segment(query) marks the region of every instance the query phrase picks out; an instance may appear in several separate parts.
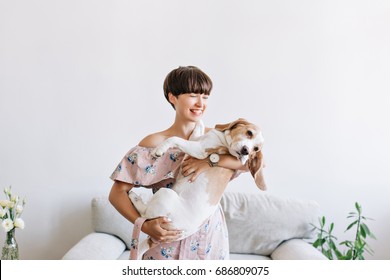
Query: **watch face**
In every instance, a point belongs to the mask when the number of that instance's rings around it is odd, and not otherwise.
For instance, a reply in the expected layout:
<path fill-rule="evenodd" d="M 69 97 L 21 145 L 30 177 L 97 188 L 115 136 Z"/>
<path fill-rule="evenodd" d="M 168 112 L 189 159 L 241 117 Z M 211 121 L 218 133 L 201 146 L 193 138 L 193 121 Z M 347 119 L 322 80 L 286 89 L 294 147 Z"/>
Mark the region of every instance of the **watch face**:
<path fill-rule="evenodd" d="M 218 163 L 219 159 L 219 155 L 217 154 L 211 154 L 210 157 L 210 161 L 213 163 Z"/>

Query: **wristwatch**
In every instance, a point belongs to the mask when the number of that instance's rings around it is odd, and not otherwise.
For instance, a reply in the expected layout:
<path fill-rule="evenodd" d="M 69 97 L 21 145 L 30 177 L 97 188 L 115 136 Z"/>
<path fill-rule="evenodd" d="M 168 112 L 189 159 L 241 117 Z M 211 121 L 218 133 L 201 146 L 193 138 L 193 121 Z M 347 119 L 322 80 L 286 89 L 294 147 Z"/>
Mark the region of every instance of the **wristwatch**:
<path fill-rule="evenodd" d="M 217 166 L 220 159 L 220 156 L 218 154 L 214 153 L 210 154 L 208 158 L 208 162 L 211 167 Z"/>

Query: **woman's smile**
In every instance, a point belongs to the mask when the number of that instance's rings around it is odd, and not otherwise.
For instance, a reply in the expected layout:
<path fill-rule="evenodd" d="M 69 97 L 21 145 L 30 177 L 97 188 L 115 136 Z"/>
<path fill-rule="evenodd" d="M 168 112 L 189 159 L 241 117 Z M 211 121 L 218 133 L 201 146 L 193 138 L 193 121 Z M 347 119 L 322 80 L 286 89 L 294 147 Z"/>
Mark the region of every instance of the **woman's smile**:
<path fill-rule="evenodd" d="M 195 115 L 196 116 L 201 116 L 203 113 L 203 109 L 190 109 L 191 113 Z"/>

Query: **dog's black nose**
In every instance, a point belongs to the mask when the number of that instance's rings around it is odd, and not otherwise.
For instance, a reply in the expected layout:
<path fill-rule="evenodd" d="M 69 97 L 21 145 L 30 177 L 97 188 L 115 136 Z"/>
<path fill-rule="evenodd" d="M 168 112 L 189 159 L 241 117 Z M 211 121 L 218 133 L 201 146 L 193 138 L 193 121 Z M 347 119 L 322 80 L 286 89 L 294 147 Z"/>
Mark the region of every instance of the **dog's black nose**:
<path fill-rule="evenodd" d="M 241 154 L 244 155 L 248 155 L 249 153 L 248 147 L 247 146 L 243 146 L 241 150 Z"/>

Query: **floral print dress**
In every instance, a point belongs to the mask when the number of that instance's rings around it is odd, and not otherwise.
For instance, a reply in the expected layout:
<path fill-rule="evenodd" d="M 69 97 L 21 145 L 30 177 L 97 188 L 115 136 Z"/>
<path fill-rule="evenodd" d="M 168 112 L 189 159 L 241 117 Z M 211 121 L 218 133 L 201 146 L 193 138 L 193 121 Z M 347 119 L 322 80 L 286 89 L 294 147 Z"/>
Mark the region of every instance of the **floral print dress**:
<path fill-rule="evenodd" d="M 169 243 L 161 243 L 155 247 L 147 251 L 143 256 L 143 260 L 175 260 L 182 259 L 193 260 L 197 259 L 202 260 L 223 260 L 229 258 L 229 248 L 227 228 L 224 215 L 220 205 L 215 212 L 208 220 L 204 222 L 196 233 L 182 240 Z M 161 157 L 156 159 L 151 156 L 151 148 L 136 146 L 129 151 L 124 157 L 110 177 L 111 179 L 132 184 L 136 187 L 152 188 L 154 193 L 163 187 L 172 188 L 178 173 L 185 154 L 176 148 L 171 148 Z"/>

